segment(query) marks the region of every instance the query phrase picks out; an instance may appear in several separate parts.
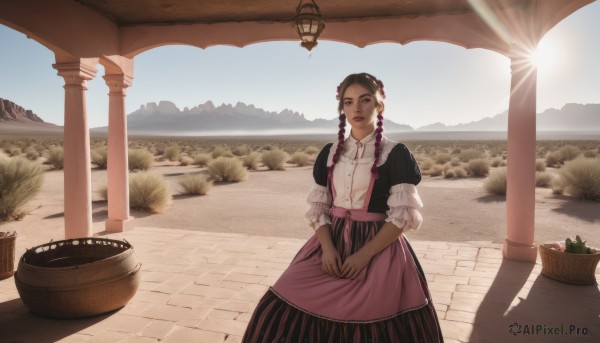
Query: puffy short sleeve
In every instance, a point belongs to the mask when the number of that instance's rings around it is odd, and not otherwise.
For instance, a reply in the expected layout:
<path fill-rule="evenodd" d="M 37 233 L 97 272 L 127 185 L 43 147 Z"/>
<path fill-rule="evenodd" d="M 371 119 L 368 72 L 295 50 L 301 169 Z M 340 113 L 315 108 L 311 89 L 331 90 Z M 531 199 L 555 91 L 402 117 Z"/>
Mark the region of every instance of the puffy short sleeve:
<path fill-rule="evenodd" d="M 325 146 L 318 155 L 313 168 L 313 175 L 315 182 L 307 197 L 307 202 L 310 207 L 305 215 L 305 219 L 314 230 L 316 230 L 323 225 L 331 223 L 330 211 L 332 202 L 332 196 L 327 186 L 327 162 L 328 156 L 332 143 Z"/>
<path fill-rule="evenodd" d="M 424 207 L 417 191 L 416 185 L 421 181 L 421 176 L 419 168 L 413 156 L 406 146 L 402 144 L 397 144 L 388 157 L 390 164 L 390 181 L 391 186 L 387 203 L 389 210 L 386 212 L 388 216 L 385 222 L 391 222 L 403 231 L 416 230 L 420 228 L 423 219 L 418 210 Z"/>

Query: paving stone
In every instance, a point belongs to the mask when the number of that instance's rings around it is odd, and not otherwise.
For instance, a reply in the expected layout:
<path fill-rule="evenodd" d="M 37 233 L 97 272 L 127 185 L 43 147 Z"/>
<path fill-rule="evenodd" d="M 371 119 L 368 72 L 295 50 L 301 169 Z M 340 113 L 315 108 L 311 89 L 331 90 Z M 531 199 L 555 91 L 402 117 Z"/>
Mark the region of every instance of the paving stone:
<path fill-rule="evenodd" d="M 256 302 L 251 301 L 235 300 L 230 300 L 214 307 L 217 309 L 232 311 L 241 312 L 252 312 L 256 306 Z"/>
<path fill-rule="evenodd" d="M 454 284 L 468 284 L 469 282 L 469 277 L 463 276 L 455 276 L 439 275 L 435 275 L 434 280 L 436 282 Z"/>
<path fill-rule="evenodd" d="M 243 336 L 244 333 L 247 326 L 247 323 L 242 322 L 231 319 L 222 319 L 216 320 L 207 318 L 201 322 L 198 326 L 199 329 L 210 331 L 220 332 L 239 336 Z"/>
<path fill-rule="evenodd" d="M 203 285 L 191 284 L 180 292 L 184 294 L 189 294 L 215 298 L 226 299 L 230 299 L 238 292 L 227 288 L 218 287 L 214 286 L 207 286 Z"/>
<path fill-rule="evenodd" d="M 456 321 L 468 323 L 474 323 L 476 315 L 477 314 L 472 312 L 453 310 L 451 309 L 446 312 L 446 316 L 445 319 L 453 321 Z"/>
<path fill-rule="evenodd" d="M 242 336 L 228 335 L 225 341 L 225 343 L 241 343 L 242 341 Z"/>
<path fill-rule="evenodd" d="M 174 343 L 191 342 L 214 343 L 221 343 L 225 341 L 225 334 L 223 333 L 198 329 L 183 327 L 177 327 L 160 343 Z"/>
<path fill-rule="evenodd" d="M 175 326 L 175 322 L 166 321 L 160 320 L 151 320 L 139 333 L 139 335 L 146 337 L 158 339 L 162 340 L 172 331 L 174 330 Z"/>
<path fill-rule="evenodd" d="M 224 277 L 224 280 L 233 281 L 235 281 L 247 283 L 252 283 L 257 284 L 261 282 L 265 277 L 266 276 L 256 275 L 251 275 L 235 273 L 230 273 Z"/>
<path fill-rule="evenodd" d="M 471 324 L 466 323 L 458 321 L 453 321 L 442 319 L 439 320 L 444 338 L 454 339 L 463 342 L 469 342 L 473 328 Z M 473 342 L 477 342 L 477 340 L 472 340 Z"/>
<path fill-rule="evenodd" d="M 233 311 L 229 311 L 217 309 L 212 309 L 208 314 L 206 318 L 207 319 L 215 320 L 222 319 L 228 319 L 233 320 L 240 315 L 240 312 Z"/>
<path fill-rule="evenodd" d="M 235 320 L 247 323 L 250 321 L 252 314 L 253 313 L 242 313 L 237 316 L 239 317 L 234 318 Z"/>

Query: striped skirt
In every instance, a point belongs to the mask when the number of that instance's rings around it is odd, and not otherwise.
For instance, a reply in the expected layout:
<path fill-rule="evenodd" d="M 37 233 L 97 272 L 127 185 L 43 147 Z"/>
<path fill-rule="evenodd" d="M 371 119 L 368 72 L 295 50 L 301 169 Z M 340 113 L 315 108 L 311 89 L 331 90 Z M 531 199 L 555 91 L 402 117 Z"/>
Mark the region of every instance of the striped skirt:
<path fill-rule="evenodd" d="M 321 264 L 322 252 L 317 238 L 314 234 L 299 251 L 288 268 L 260 300 L 249 323 L 242 342 L 284 342 L 288 343 L 305 342 L 444 342 L 423 271 L 412 248 L 404 235 L 374 257 L 356 279 L 340 279 L 324 274 Z M 378 233 L 385 221 L 353 221 L 349 219 L 333 217 L 332 238 L 335 246 L 343 260 L 358 250 Z"/>

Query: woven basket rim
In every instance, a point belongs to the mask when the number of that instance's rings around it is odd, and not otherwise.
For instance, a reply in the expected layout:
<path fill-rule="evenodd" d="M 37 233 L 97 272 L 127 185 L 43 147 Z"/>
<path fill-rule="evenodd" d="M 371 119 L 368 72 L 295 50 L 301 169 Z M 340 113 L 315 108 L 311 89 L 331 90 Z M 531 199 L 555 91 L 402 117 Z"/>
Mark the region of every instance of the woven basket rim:
<path fill-rule="evenodd" d="M 574 256 L 595 256 L 600 255 L 600 249 L 593 247 L 593 248 L 597 250 L 596 253 L 588 254 L 580 254 L 558 251 L 554 249 L 550 248 L 553 243 L 540 243 L 539 246 L 546 249 L 556 253 L 564 254 Z"/>

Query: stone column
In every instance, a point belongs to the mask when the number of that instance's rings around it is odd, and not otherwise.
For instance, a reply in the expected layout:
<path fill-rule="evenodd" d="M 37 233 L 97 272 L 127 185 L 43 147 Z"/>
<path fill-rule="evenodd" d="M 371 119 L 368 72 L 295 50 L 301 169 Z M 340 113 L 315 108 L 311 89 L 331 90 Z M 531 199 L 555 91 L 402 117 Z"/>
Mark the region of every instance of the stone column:
<path fill-rule="evenodd" d="M 131 85 L 131 78 L 127 77 L 123 74 L 104 75 L 104 78 L 109 88 L 109 116 L 107 161 L 108 197 L 108 218 L 105 223 L 105 229 L 109 232 L 121 232 L 127 229 L 133 229 L 133 217 L 130 216 L 129 207 L 128 140 L 125 107 L 125 89 Z"/>
<path fill-rule="evenodd" d="M 508 157 L 507 164 L 507 194 L 506 198 L 507 218 L 507 230 L 503 248 L 503 254 L 505 258 L 531 262 L 536 262 L 537 248 L 534 244 L 535 190 L 536 129 L 536 84 L 537 72 L 536 68 L 527 56 L 521 55 L 511 57 L 511 89 L 509 105 L 507 148 Z"/>
<path fill-rule="evenodd" d="M 64 205 L 65 239 L 93 236 L 92 225 L 90 139 L 87 119 L 86 102 L 86 82 L 96 76 L 95 65 L 81 61 L 72 63 L 57 63 L 52 66 L 58 70 L 58 75 L 64 78 L 65 82 L 64 154 Z"/>

